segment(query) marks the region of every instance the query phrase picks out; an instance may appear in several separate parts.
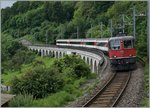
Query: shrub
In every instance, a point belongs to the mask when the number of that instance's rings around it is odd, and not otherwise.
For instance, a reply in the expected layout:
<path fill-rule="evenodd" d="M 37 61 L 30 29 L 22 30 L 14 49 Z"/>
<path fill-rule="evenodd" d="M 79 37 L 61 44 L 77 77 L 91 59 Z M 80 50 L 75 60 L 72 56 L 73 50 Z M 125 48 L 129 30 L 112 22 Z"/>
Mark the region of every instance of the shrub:
<path fill-rule="evenodd" d="M 80 95 L 82 91 L 79 91 L 78 88 L 85 82 L 85 78 L 81 78 L 77 80 L 76 80 L 73 82 L 69 84 L 67 84 L 63 87 L 63 91 L 64 90 L 69 93 L 72 94 L 74 94 L 74 96 L 79 96 Z"/>
<path fill-rule="evenodd" d="M 65 67 L 67 68 L 63 68 L 62 72 L 63 70 L 63 75 L 62 73 L 65 84 L 73 83 L 75 81 L 76 75 L 72 73 L 74 73 L 74 69 L 69 67 Z"/>
<path fill-rule="evenodd" d="M 54 67 L 59 69 L 59 71 L 63 73 L 68 73 L 66 74 L 70 76 L 69 77 L 79 78 L 80 77 L 88 77 L 90 74 L 90 69 L 88 65 L 78 56 L 74 55 L 66 55 L 65 57 L 59 60 L 59 59 L 54 62 Z M 68 68 L 70 71 L 70 72 L 67 70 Z M 66 72 L 67 71 L 69 72 Z"/>
<path fill-rule="evenodd" d="M 9 107 L 31 107 L 33 104 L 33 100 L 34 100 L 32 95 L 27 94 L 21 95 L 23 94 L 20 94 L 18 95 L 12 99 L 9 103 Z"/>
<path fill-rule="evenodd" d="M 74 71 L 75 75 L 79 78 L 80 77 L 89 77 L 90 71 L 89 66 L 83 62 L 80 62 L 74 66 Z"/>
<path fill-rule="evenodd" d="M 35 53 L 26 49 L 24 50 L 21 49 L 17 50 L 13 56 L 12 56 L 10 60 L 6 60 L 6 61 L 2 63 L 3 70 L 20 70 L 21 69 L 21 65 L 23 64 L 27 64 L 32 62 L 35 58 L 36 57 Z"/>
<path fill-rule="evenodd" d="M 18 50 L 14 56 L 13 55 L 12 61 L 16 67 L 18 64 L 19 66 L 24 63 L 24 64 L 31 63 L 35 57 L 35 53 L 32 52 L 27 50 Z"/>
<path fill-rule="evenodd" d="M 144 95 L 142 99 L 140 104 L 141 104 L 142 107 L 148 107 L 149 105 L 149 64 L 147 63 L 144 70 Z"/>
<path fill-rule="evenodd" d="M 32 69 L 25 74 L 24 76 L 20 77 L 19 78 L 15 77 L 12 82 L 12 89 L 13 93 L 22 93 L 26 92 L 31 94 L 35 97 L 37 98 L 41 98 L 46 96 L 50 93 L 54 93 L 60 89 L 63 85 L 63 80 L 61 74 L 59 74 L 58 70 L 55 68 L 45 68 L 38 66 L 36 67 L 33 68 L 35 69 Z"/>
<path fill-rule="evenodd" d="M 54 94 L 47 97 L 43 99 L 39 99 L 34 101 L 34 106 L 37 107 L 35 106 L 42 107 L 59 107 L 66 103 L 68 101 L 73 100 L 73 98 L 68 92 L 64 91 L 59 91 L 61 92 L 54 93 Z"/>
<path fill-rule="evenodd" d="M 35 60 L 32 62 L 33 66 L 33 67 L 40 66 L 45 66 L 44 62 L 41 60 Z"/>

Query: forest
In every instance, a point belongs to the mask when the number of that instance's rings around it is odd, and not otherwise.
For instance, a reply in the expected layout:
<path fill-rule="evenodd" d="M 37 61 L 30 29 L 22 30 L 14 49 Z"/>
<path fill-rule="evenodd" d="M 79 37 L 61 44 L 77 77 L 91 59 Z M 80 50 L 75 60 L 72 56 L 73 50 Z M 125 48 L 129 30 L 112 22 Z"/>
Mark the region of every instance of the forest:
<path fill-rule="evenodd" d="M 136 15 L 142 14 L 146 14 L 147 8 L 147 1 L 137 1 L 139 2 L 133 1 L 55 1 L 57 2 L 49 1 L 19 1 L 14 3 L 12 7 L 8 7 L 1 10 L 2 15 L 1 19 L 2 23 L 2 34 L 6 34 L 10 35 L 14 39 L 21 38 L 23 37 L 33 42 L 40 42 L 46 44 L 55 44 L 56 39 L 64 38 L 94 38 L 109 37 L 111 36 L 110 29 L 110 20 L 112 20 L 113 36 L 122 31 L 122 14 L 124 14 L 124 18 L 125 32 L 129 35 L 133 35 L 133 7 L 135 7 L 135 11 Z M 136 40 L 137 38 L 136 46 L 138 50 L 138 54 L 141 56 L 146 56 L 147 52 L 147 16 L 136 16 Z M 77 36 L 77 29 L 78 31 L 78 37 Z"/>
<path fill-rule="evenodd" d="M 147 32 L 148 32 L 147 25 L 147 1 L 16 1 L 12 7 L 8 7 L 1 10 L 1 41 L 2 53 L 1 51 L 2 59 L 2 74 L 4 73 L 6 75 L 9 73 L 13 74 L 16 73 L 23 74 L 20 72 L 30 70 L 30 72 L 27 72 L 25 77 L 22 77 L 22 80 L 20 78 L 16 77 L 12 85 L 16 86 L 18 80 L 18 87 L 13 93 L 17 93 L 19 89 L 22 93 L 21 85 L 28 83 L 26 82 L 21 82 L 30 79 L 30 75 L 36 78 L 39 74 L 33 73 L 36 71 L 43 72 L 43 67 L 49 63 L 46 59 L 42 58 L 46 61 L 43 62 L 34 52 L 28 51 L 25 47 L 21 45 L 18 41 L 22 39 L 26 39 L 34 44 L 55 44 L 56 39 L 89 38 L 107 38 L 111 37 L 111 29 L 112 31 L 112 36 L 116 36 L 120 32 L 123 30 L 122 25 L 124 24 L 125 27 L 124 30 L 127 35 L 133 36 L 133 9 L 135 9 L 136 37 L 135 46 L 137 50 L 137 56 L 141 57 L 148 63 L 148 58 L 147 45 L 148 41 Z M 62 70 L 65 72 L 57 72 L 60 71 L 53 68 L 49 69 L 51 67 L 46 67 L 45 71 L 45 75 L 50 73 L 54 71 L 55 72 L 59 73 L 59 76 L 55 78 L 58 79 L 63 76 L 65 79 L 65 84 L 63 83 L 64 79 L 60 79 L 61 86 L 67 86 L 67 81 L 71 84 L 67 87 L 70 93 L 72 88 L 74 93 L 76 93 L 76 89 L 80 85 L 79 83 L 85 82 L 86 77 L 90 74 L 89 69 L 82 61 L 81 63 L 74 66 L 73 70 L 69 68 Z M 82 79 L 82 76 L 78 81 L 77 78 L 78 74 L 75 73 L 81 64 L 81 66 L 83 70 L 87 68 L 88 74 L 84 75 L 85 79 Z M 57 90 L 50 90 L 46 92 L 43 96 L 43 91 L 40 92 L 39 96 L 36 96 L 31 97 L 31 102 L 33 99 L 33 97 L 41 98 L 47 96 L 47 92 L 52 91 L 52 92 L 59 91 L 60 87 L 58 85 Z M 68 90 L 60 89 L 63 90 L 60 94 L 66 96 L 65 99 L 71 100 L 73 99 L 68 96 L 73 93 L 67 94 Z M 54 60 L 54 66 L 62 65 L 61 69 L 65 65 L 60 61 Z M 74 78 L 73 82 L 69 82 L 70 80 L 64 76 L 68 74 L 69 78 Z M 41 63 L 43 66 L 35 68 L 35 64 L 36 65 Z M 41 105 L 42 105 L 45 100 L 40 100 L 39 107 Z M 39 101 L 31 105 L 28 106 L 37 105 Z M 71 70 L 72 75 L 66 73 Z M 36 93 L 37 91 L 32 90 L 32 93 Z M 59 106 L 61 102 L 57 105 L 51 105 L 54 106 Z M 9 85 L 11 81 L 5 83 Z M 147 72 L 146 76 L 148 80 L 148 73 Z M 146 89 L 148 90 L 148 85 L 146 85 Z M 30 89 L 30 87 L 25 87 L 26 89 Z M 146 70 L 148 72 L 148 67 L 147 65 Z M 34 83 L 34 79 L 30 82 Z M 78 92 L 77 95 L 82 95 Z M 75 87 L 71 86 L 73 83 Z M 75 58 L 72 59 L 76 62 Z M 112 29 L 110 28 L 112 23 Z M 46 77 L 50 79 L 52 77 Z M 3 83 L 3 77 L 1 82 Z M 124 17 L 124 23 L 123 20 L 123 15 Z M 25 68 L 29 66 L 30 68 Z M 24 98 L 23 96 L 19 98 Z M 44 106 L 48 106 L 47 104 Z"/>

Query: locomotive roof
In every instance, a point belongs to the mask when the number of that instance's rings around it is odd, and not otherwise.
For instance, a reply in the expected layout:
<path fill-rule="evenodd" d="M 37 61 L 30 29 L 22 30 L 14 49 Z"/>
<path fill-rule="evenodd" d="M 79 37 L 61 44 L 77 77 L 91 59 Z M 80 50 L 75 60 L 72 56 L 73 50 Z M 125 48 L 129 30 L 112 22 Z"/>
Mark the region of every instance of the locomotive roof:
<path fill-rule="evenodd" d="M 119 37 L 111 37 L 109 40 L 122 39 L 134 39 L 134 37 L 132 36 L 121 36 Z"/>

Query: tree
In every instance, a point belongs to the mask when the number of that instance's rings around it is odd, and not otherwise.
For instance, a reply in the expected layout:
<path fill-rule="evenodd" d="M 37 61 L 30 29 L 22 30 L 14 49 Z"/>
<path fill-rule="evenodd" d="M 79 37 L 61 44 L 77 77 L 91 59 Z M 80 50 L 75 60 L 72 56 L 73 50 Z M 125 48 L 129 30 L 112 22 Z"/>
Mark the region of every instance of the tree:
<path fill-rule="evenodd" d="M 30 70 L 28 70 L 28 72 L 23 76 L 21 78 L 15 77 L 12 82 L 12 89 L 13 93 L 23 93 L 21 94 L 26 93 L 28 93 L 33 95 L 33 97 L 38 98 L 42 98 L 46 96 L 51 93 L 54 93 L 60 89 L 63 85 L 63 80 L 61 74 L 59 74 L 58 70 L 55 68 L 44 68 L 40 66 L 37 66 Z"/>

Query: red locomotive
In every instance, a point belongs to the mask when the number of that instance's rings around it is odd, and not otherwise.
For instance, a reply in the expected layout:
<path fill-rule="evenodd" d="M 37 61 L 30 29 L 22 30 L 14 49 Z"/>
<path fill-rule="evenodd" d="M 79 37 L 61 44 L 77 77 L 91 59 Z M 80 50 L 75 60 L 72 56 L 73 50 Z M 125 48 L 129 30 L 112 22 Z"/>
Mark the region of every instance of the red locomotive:
<path fill-rule="evenodd" d="M 123 70 L 134 69 L 136 66 L 136 50 L 134 46 L 134 38 L 131 36 L 123 36 L 121 37 L 113 37 L 109 39 L 108 44 L 109 49 L 108 51 L 109 57 L 111 64 L 112 69 L 115 70 Z"/>

